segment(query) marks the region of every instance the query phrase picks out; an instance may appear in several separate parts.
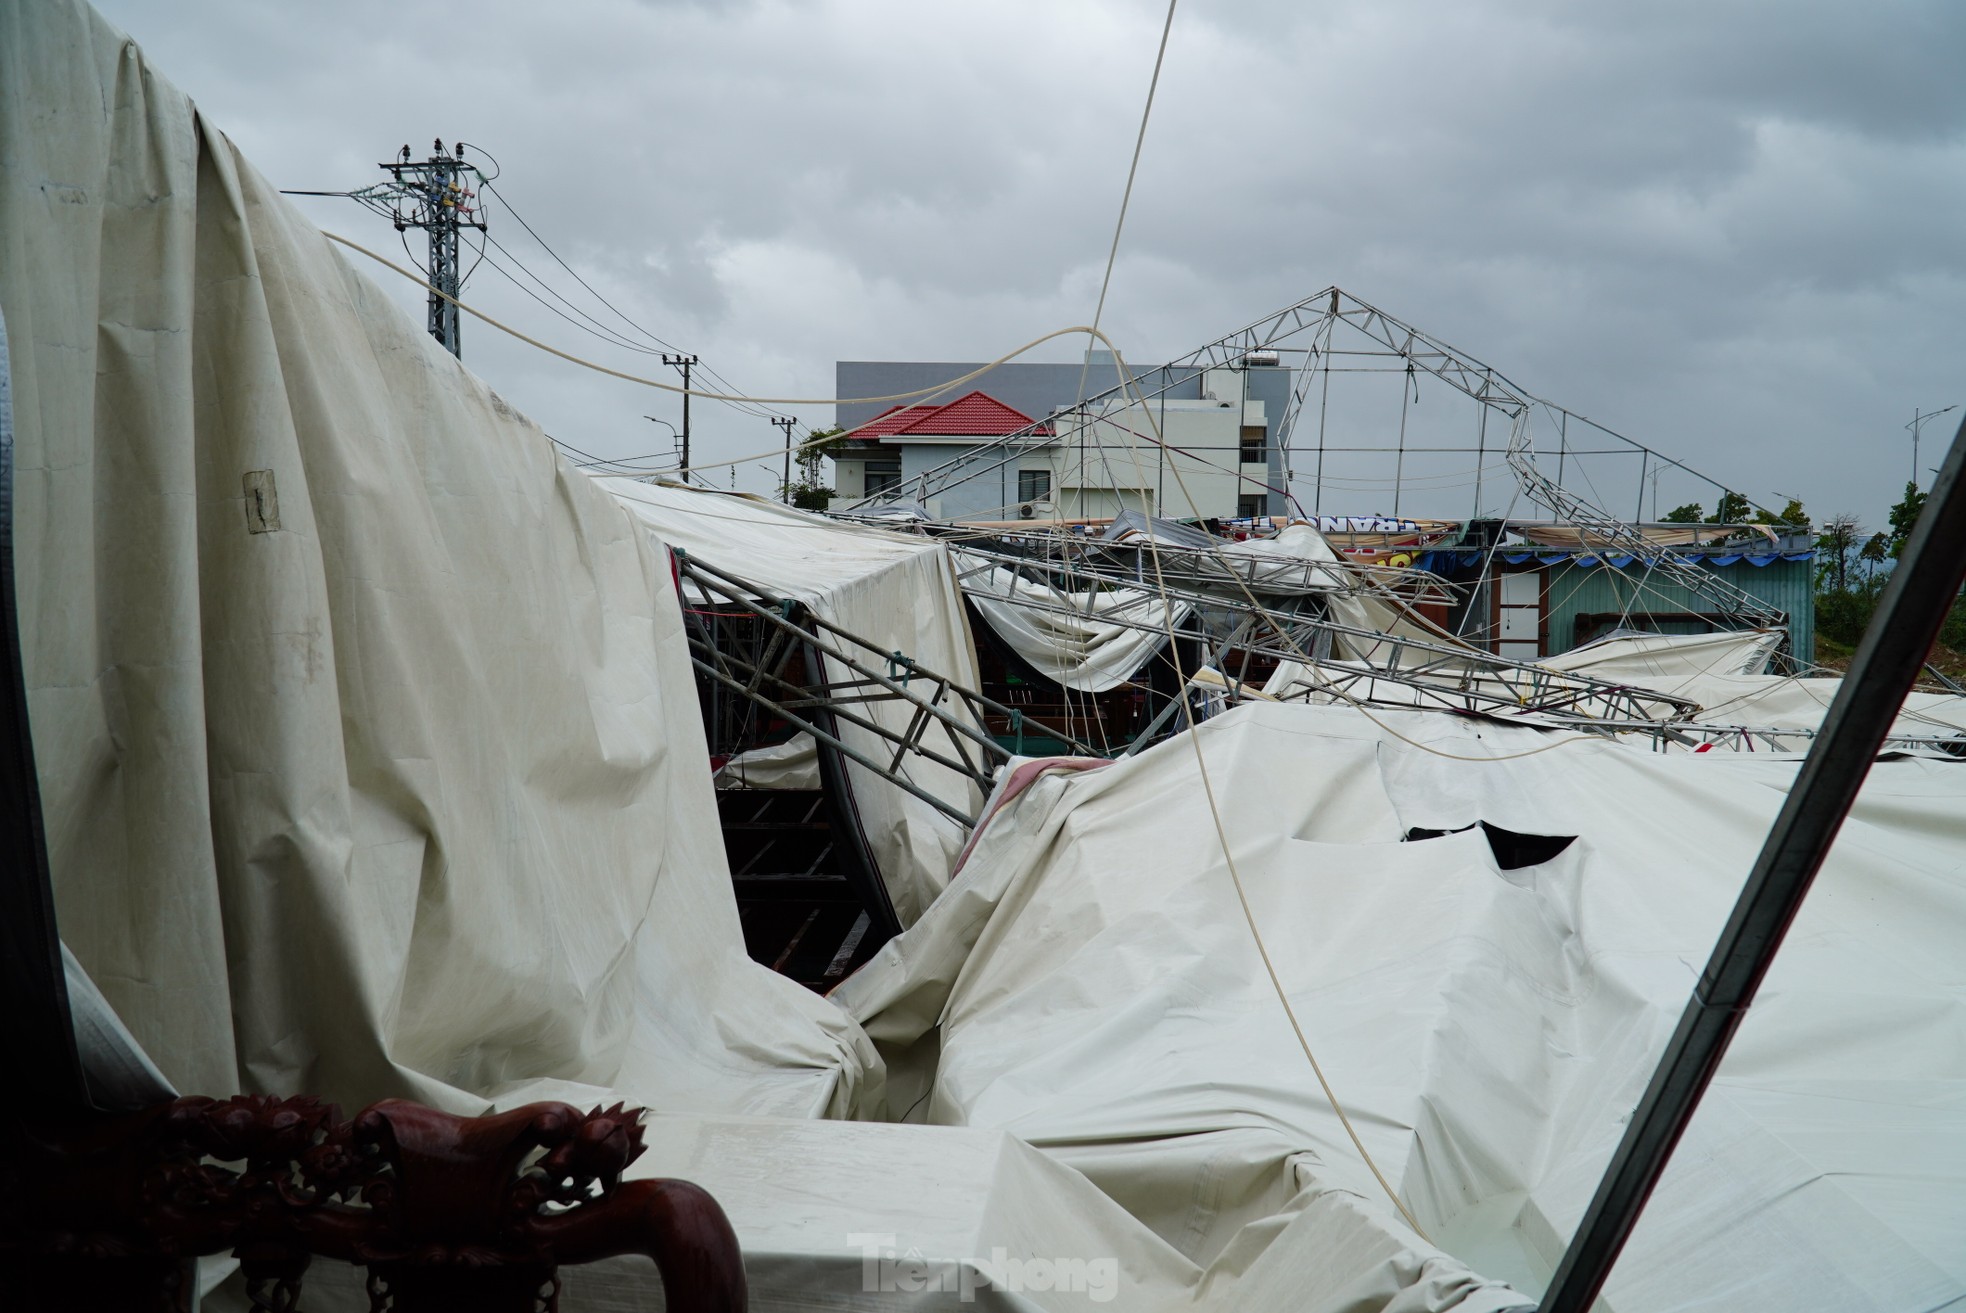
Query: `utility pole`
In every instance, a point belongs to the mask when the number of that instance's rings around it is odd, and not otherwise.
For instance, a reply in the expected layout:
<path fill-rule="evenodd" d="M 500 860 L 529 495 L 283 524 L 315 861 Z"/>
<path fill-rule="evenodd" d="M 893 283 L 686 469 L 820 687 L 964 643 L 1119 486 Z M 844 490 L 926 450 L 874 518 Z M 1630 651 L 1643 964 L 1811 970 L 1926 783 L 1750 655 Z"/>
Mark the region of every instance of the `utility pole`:
<path fill-rule="evenodd" d="M 676 368 L 680 371 L 683 382 L 681 442 L 682 446 L 680 476 L 682 482 L 687 483 L 689 479 L 690 458 L 690 371 L 692 366 L 698 362 L 698 357 L 693 354 L 686 355 L 664 353 L 661 358 L 664 364 Z"/>
<path fill-rule="evenodd" d="M 784 477 L 781 489 L 781 497 L 789 506 L 792 502 L 791 491 L 791 471 L 792 431 L 796 421 L 792 416 L 772 417 L 770 422 L 782 430 L 785 445 L 784 458 Z"/>
<path fill-rule="evenodd" d="M 438 138 L 431 156 L 420 162 L 412 161 L 410 146 L 403 146 L 397 161 L 380 165 L 394 181 L 370 192 L 391 203 L 390 218 L 399 232 L 416 227 L 428 232 L 429 252 L 428 272 L 433 290 L 428 299 L 428 332 L 454 355 L 461 357 L 460 320 L 455 298 L 460 295 L 459 230 L 468 227 L 486 230 L 476 208 L 476 183 L 482 183 L 482 172 L 462 160 L 462 145 L 453 156 Z"/>
<path fill-rule="evenodd" d="M 427 331 L 455 356 L 461 357 L 460 321 L 455 299 L 460 297 L 463 279 L 459 259 L 459 230 L 466 227 L 487 230 L 477 208 L 477 187 L 485 181 L 481 170 L 463 161 L 464 144 L 459 142 L 453 155 L 438 138 L 429 159 L 413 162 L 409 145 L 403 145 L 396 160 L 378 165 L 392 180 L 352 191 L 283 190 L 283 194 L 351 198 L 390 221 L 399 233 L 414 227 L 427 231 L 429 243 L 428 276 L 432 290 L 428 300 Z"/>

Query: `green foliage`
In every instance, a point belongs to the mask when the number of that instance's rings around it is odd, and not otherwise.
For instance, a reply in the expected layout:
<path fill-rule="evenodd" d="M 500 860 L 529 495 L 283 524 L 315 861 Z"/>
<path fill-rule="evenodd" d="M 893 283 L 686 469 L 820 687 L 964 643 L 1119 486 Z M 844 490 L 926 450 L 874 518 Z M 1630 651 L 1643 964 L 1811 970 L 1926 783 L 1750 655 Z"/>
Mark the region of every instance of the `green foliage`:
<path fill-rule="evenodd" d="M 1866 536 L 1853 515 L 1832 515 L 1816 539 L 1818 560 L 1815 608 L 1817 634 L 1830 645 L 1854 649 L 1871 623 L 1889 575 L 1892 562 L 1899 558 L 1927 498 L 1914 484 L 1907 484 L 1903 499 L 1890 510 L 1889 529 Z M 1943 648 L 1966 655 L 1966 595 L 1955 601 L 1940 629 L 1938 641 Z"/>
<path fill-rule="evenodd" d="M 1865 550 L 1862 541 L 1863 527 L 1853 514 L 1839 513 L 1830 517 L 1815 540 L 1817 555 L 1816 583 L 1819 590 L 1847 591 L 1853 578 L 1861 581 L 1866 569 L 1861 553 Z"/>
<path fill-rule="evenodd" d="M 1717 505 L 1713 522 L 1723 524 L 1736 524 L 1748 522 L 1751 507 L 1747 498 L 1741 494 L 1731 491 L 1724 491 Z"/>
<path fill-rule="evenodd" d="M 801 477 L 779 488 L 780 500 L 799 509 L 820 512 L 828 510 L 835 495 L 835 490 L 823 481 L 821 465 L 824 458 L 837 453 L 847 442 L 846 432 L 842 427 L 835 426 L 827 429 L 812 429 L 799 445 L 795 454 Z"/>
<path fill-rule="evenodd" d="M 1810 526 L 1810 519 L 1800 499 L 1790 497 L 1782 511 L 1778 514 L 1763 509 L 1756 512 L 1753 520 L 1756 524 L 1800 530 L 1807 530 Z"/>
<path fill-rule="evenodd" d="M 808 483 L 817 483 L 821 460 L 830 455 L 835 455 L 849 440 L 844 429 L 838 426 L 822 430 L 810 430 L 806 438 L 801 442 L 797 452 L 797 459 L 804 472 Z"/>
<path fill-rule="evenodd" d="M 1907 482 L 1903 499 L 1891 508 L 1889 515 L 1888 555 L 1893 559 L 1899 558 L 1913 528 L 1923 510 L 1927 494 L 1919 489 L 1915 483 Z"/>
<path fill-rule="evenodd" d="M 1945 647 L 1955 652 L 1966 654 L 1966 594 L 1956 600 L 1940 630 L 1939 641 Z"/>
<path fill-rule="evenodd" d="M 835 492 L 829 487 L 802 482 L 796 482 L 781 489 L 781 499 L 796 508 L 809 511 L 822 512 L 829 508 Z"/>
<path fill-rule="evenodd" d="M 1698 524 L 1705 522 L 1703 507 L 1697 503 L 1680 505 L 1663 516 L 1662 522 L 1669 523 Z"/>
<path fill-rule="evenodd" d="M 1815 600 L 1816 633 L 1847 647 L 1853 647 L 1858 643 L 1873 617 L 1882 588 L 1882 577 L 1872 575 L 1848 589 L 1832 589 L 1819 593 Z"/>

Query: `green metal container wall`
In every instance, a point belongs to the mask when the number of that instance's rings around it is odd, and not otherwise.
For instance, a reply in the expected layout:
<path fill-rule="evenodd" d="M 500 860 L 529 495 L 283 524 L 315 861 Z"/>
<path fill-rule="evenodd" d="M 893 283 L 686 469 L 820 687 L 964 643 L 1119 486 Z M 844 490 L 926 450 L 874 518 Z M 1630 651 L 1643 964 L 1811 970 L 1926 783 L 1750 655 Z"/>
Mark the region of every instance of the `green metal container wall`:
<path fill-rule="evenodd" d="M 1581 566 L 1564 560 L 1548 566 L 1546 655 L 1555 655 L 1578 645 L 1576 622 L 1578 615 L 1616 613 L 1632 604 L 1636 581 L 1644 572 L 1642 565 L 1624 569 L 1606 565 Z M 1814 559 L 1778 560 L 1764 566 L 1749 565 L 1745 559 L 1728 566 L 1715 566 L 1704 560 L 1701 565 L 1748 594 L 1781 609 L 1789 616 L 1790 650 L 1802 662 L 1814 660 Z M 1655 575 L 1647 580 L 1643 609 L 1654 611 L 1711 612 L 1712 602 Z"/>

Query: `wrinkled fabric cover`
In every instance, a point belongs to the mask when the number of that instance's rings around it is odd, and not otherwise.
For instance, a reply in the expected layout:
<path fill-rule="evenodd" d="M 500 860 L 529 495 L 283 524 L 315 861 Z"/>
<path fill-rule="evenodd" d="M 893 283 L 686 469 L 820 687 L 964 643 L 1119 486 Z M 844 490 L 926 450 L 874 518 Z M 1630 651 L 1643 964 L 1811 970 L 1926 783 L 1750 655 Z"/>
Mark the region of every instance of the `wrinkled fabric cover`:
<path fill-rule="evenodd" d="M 808 1116 L 842 1107 L 865 1068 L 864 1037 L 832 1007 L 745 959 L 667 561 L 613 501 L 359 275 L 120 34 L 81 4 L 0 4 L 0 298 L 10 327 L 18 441 L 16 540 L 28 698 L 61 930 L 74 955 L 170 1082 L 187 1093 L 312 1092 L 352 1106 L 399 1094 L 465 1112 L 520 1099 L 538 1079 L 666 1107 Z"/>
<path fill-rule="evenodd" d="M 630 1168 L 630 1177 L 677 1176 L 700 1184 L 716 1196 L 742 1240 L 752 1313 L 808 1313 L 812 1310 L 1078 1313 L 1101 1308 L 1123 1313 L 1180 1307 L 1190 1265 L 1077 1173 L 1004 1133 L 951 1128 L 664 1115 L 648 1122 L 648 1152 Z M 646 1313 L 659 1307 L 649 1261 L 636 1256 L 561 1270 L 561 1308 L 581 1313 Z M 318 1260 L 309 1270 L 302 1303 L 309 1313 L 365 1313 L 369 1306 L 359 1273 Z"/>
<path fill-rule="evenodd" d="M 1467 648 L 1465 641 L 1439 628 L 1386 589 L 1372 585 L 1350 567 L 1315 527 L 1300 521 L 1287 526 L 1269 538 L 1251 539 L 1222 547 L 1223 554 L 1277 562 L 1313 562 L 1329 565 L 1328 572 L 1311 571 L 1311 577 L 1339 590 L 1326 601 L 1331 617 L 1342 624 L 1396 638 L 1416 639 L 1439 647 Z M 1335 636 L 1334 649 L 1342 657 L 1435 666 L 1439 658 L 1428 652 L 1403 649 L 1359 635 Z"/>
<path fill-rule="evenodd" d="M 980 686 L 975 650 L 947 549 L 935 541 L 871 526 L 839 522 L 761 499 L 619 477 L 596 480 L 660 540 L 750 584 L 805 603 L 817 616 L 873 644 L 882 653 L 900 653 L 972 690 Z M 950 867 L 968 834 L 947 814 L 857 763 L 847 762 L 846 775 L 868 844 L 902 925 L 912 924 L 946 884 Z M 898 768 L 909 781 L 967 814 L 981 802 L 980 791 L 967 775 L 912 754 Z M 897 699 L 859 704 L 856 711 L 896 734 L 906 733 L 915 714 L 914 705 Z M 891 761 L 895 748 L 880 735 L 842 720 L 840 739 L 874 761 Z M 863 679 L 828 656 L 828 678 L 845 685 Z M 952 758 L 957 756 L 943 731 L 931 729 L 927 746 Z M 960 717 L 962 706 L 944 708 Z"/>
<path fill-rule="evenodd" d="M 822 789 L 816 740 L 802 731 L 785 742 L 734 755 L 714 775 L 715 786 L 720 790 L 729 789 L 812 791 Z"/>
<path fill-rule="evenodd" d="M 833 995 L 855 1011 L 895 1066 L 892 1094 L 922 1101 L 929 1121 L 1011 1131 L 1079 1169 L 1206 1272 L 1219 1308 L 1354 1307 L 1285 1297 L 1253 1280 L 1263 1261 L 1283 1262 L 1307 1179 L 1343 1192 L 1362 1232 L 1440 1273 L 1472 1270 L 1539 1292 L 1576 1225 L 1798 768 L 1793 760 L 1725 754 L 1661 756 L 1603 740 L 1402 712 L 1380 712 L 1385 731 L 1348 708 L 1250 704 L 1111 767 L 1045 774 L 994 811 L 942 902 Z M 1966 924 L 1966 762 L 1913 758 L 1879 763 L 1606 1292 L 1611 1310 L 1923 1310 L 1966 1296 Z M 1258 925 L 1314 1052 L 1373 1156 L 1448 1259 L 1408 1232 L 1323 1099 L 1256 954 L 1197 773 L 1197 742 Z M 1477 823 L 1575 840 L 1545 862 L 1505 871 L 1481 829 L 1404 843 L 1410 829 L 1451 830 Z"/>
<path fill-rule="evenodd" d="M 1012 571 L 967 557 L 963 588 L 989 627 L 1038 673 L 1067 689 L 1091 693 L 1106 692 L 1130 681 L 1155 654 L 1167 648 L 1167 631 L 1179 631 L 1192 610 L 1185 604 L 1165 604 L 1157 594 L 1140 589 L 1064 590 L 1033 582 Z"/>
<path fill-rule="evenodd" d="M 1779 648 L 1787 635 L 1783 629 L 1754 629 L 1682 635 L 1619 632 L 1538 662 L 1553 669 L 1584 672 L 1612 682 L 1664 681 L 1714 675 L 1739 676 L 1763 674 L 1770 656 Z"/>
<path fill-rule="evenodd" d="M 1791 677 L 1761 673 L 1767 654 L 1781 635 L 1752 632 L 1673 636 L 1651 635 L 1617 638 L 1542 660 L 1544 666 L 1690 699 L 1699 704 L 1698 722 L 1770 729 L 1818 730 L 1843 681 L 1837 676 Z M 1909 692 L 1890 732 L 1906 737 L 1948 738 L 1966 734 L 1966 696 L 1915 689 Z M 1800 735 L 1787 739 L 1775 734 L 1774 741 L 1791 750 L 1806 751 L 1809 739 Z"/>

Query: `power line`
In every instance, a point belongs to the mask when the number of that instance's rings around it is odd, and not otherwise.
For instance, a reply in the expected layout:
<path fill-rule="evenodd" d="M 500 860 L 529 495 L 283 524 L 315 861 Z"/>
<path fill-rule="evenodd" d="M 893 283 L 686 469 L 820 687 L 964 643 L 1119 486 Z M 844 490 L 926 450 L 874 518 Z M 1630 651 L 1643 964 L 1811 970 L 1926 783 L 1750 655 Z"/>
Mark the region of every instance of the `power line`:
<path fill-rule="evenodd" d="M 560 267 L 626 325 L 655 345 L 656 349 L 682 355 L 682 349 L 649 330 L 622 311 L 582 277 L 524 218 L 506 196 L 488 179 L 484 189 L 494 195 L 520 225 Z M 766 408 L 738 402 L 725 402 L 734 409 L 761 417 L 782 416 L 782 412 L 774 412 Z M 735 393 L 740 390 L 710 367 L 704 366 L 701 371 L 728 392 Z"/>

